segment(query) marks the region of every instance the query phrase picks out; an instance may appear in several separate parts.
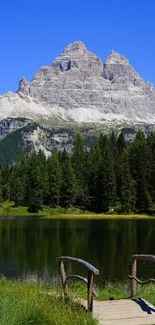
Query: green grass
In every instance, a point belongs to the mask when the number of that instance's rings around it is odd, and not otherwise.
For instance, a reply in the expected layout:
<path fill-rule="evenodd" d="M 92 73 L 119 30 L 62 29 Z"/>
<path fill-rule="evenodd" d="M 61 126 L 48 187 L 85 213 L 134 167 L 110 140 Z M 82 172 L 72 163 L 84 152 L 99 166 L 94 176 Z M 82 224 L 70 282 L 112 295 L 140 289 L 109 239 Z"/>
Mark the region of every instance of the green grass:
<path fill-rule="evenodd" d="M 99 296 L 100 297 L 96 299 L 102 301 L 111 299 L 121 299 L 130 298 L 130 282 L 121 283 L 119 282 L 112 282 L 108 281 L 110 282 L 105 283 L 105 285 L 101 287 L 96 287 L 95 285 L 95 289 Z M 87 286 L 78 281 L 75 281 L 68 285 L 68 290 L 69 298 L 70 296 L 73 300 L 76 299 L 87 299 Z M 61 287 L 54 287 L 48 283 L 49 284 L 43 283 L 42 284 L 42 288 L 43 292 L 45 290 L 51 293 L 57 294 L 61 294 Z"/>
<path fill-rule="evenodd" d="M 27 207 L 20 206 L 18 207 L 14 207 L 14 202 L 7 201 L 5 202 L 0 203 L 0 216 L 37 216 L 50 219 L 103 219 L 154 219 L 155 217 L 155 216 L 152 216 L 144 214 L 128 214 L 130 215 L 122 214 L 102 214 L 104 213 L 97 214 L 87 211 L 80 210 L 79 208 L 74 207 L 66 209 L 61 207 L 52 208 L 47 206 L 43 207 L 43 210 L 41 210 L 37 213 L 29 213 L 27 209 Z"/>
<path fill-rule="evenodd" d="M 71 324 L 80 325 L 96 325 L 97 321 L 92 318 L 78 303 L 72 302 L 64 303 L 60 295 L 53 294 L 46 294 L 48 293 L 44 288 L 44 292 L 41 292 L 39 287 L 38 289 L 36 285 L 26 283 L 22 283 L 18 281 L 12 281 L 0 280 L 0 324 L 3 325 L 60 325 L 73 325 Z"/>
<path fill-rule="evenodd" d="M 77 219 L 82 220 L 82 219 L 86 220 L 87 219 L 89 220 L 93 219 L 97 220 L 106 219 L 155 219 L 155 216 L 151 216 L 142 214 L 132 214 L 126 215 L 120 214 L 122 215 L 118 215 L 110 214 L 112 215 L 100 214 L 94 214 L 89 213 L 81 214 L 73 214 L 75 213 L 68 214 L 66 213 L 58 214 L 53 211 L 50 212 L 52 213 L 45 215 L 44 213 L 44 218 L 51 219 L 56 219 L 54 218 L 63 219 Z"/>
<path fill-rule="evenodd" d="M 69 285 L 69 295 L 70 299 L 65 303 L 63 302 L 62 295 L 62 291 L 60 286 L 55 286 L 51 283 L 43 282 L 36 284 L 19 281 L 11 281 L 1 278 L 0 281 L 0 325 L 23 325 L 27 324 L 34 325 L 73 325 L 98 325 L 97 320 L 92 319 L 91 315 L 84 310 L 79 304 L 78 301 L 80 298 L 85 299 L 87 298 L 87 287 L 79 282 L 75 282 Z M 99 295 L 99 300 L 120 299 L 130 298 L 130 281 L 126 282 L 127 283 L 108 282 L 101 288 L 95 288 Z M 152 284 L 144 286 L 137 284 L 137 298 L 142 298 L 155 305 L 155 286 Z"/>
<path fill-rule="evenodd" d="M 130 280 L 128 281 L 123 283 L 119 282 L 110 282 L 105 283 L 105 285 L 101 287 L 95 287 L 96 290 L 100 297 L 96 300 L 105 301 L 103 300 L 118 299 L 130 299 L 131 297 L 131 293 Z M 137 284 L 137 298 L 141 298 L 146 300 L 154 305 L 155 305 L 155 285 L 153 284 L 143 285 Z M 87 290 L 86 285 L 81 284 L 80 282 L 74 282 L 74 283 L 68 286 L 69 296 L 73 298 L 73 299 L 77 298 L 82 299 L 87 299 Z M 49 288 L 49 292 L 54 289 L 50 288 L 52 289 Z M 59 291 L 56 292 L 60 292 L 60 289 L 56 289 Z"/>
<path fill-rule="evenodd" d="M 94 285 L 95 289 L 99 296 L 100 297 L 96 300 L 103 301 L 113 299 L 130 299 L 131 297 L 131 282 L 130 280 L 123 282 L 113 282 L 109 281 L 105 283 L 102 287 Z M 68 291 L 69 297 L 73 299 L 73 300 L 78 299 L 87 299 L 87 286 L 84 284 L 78 281 L 74 281 L 74 282 L 68 284 Z M 137 284 L 137 298 L 142 298 L 146 300 L 155 305 L 155 285 L 153 284 L 143 285 Z M 59 286 L 53 286 L 53 284 L 42 282 L 41 287 L 42 292 L 47 292 L 50 294 L 56 294 L 60 295 L 62 291 L 61 287 Z M 96 299 L 95 296 L 94 299 Z"/>
<path fill-rule="evenodd" d="M 20 206 L 18 207 L 14 207 L 14 202 L 9 201 L 5 201 L 5 202 L 0 203 L 0 216 L 17 216 L 36 215 L 32 213 L 30 213 L 27 211 L 27 207 Z M 35 214 L 37 215 L 41 214 L 39 213 L 40 214 Z"/>
<path fill-rule="evenodd" d="M 131 294 L 130 281 L 129 281 L 125 283 L 114 283 L 110 282 L 105 285 L 105 287 L 98 290 L 100 296 L 100 300 L 109 300 L 110 298 L 117 299 L 122 299 L 131 298 Z M 153 284 L 143 285 L 137 284 L 137 293 L 136 297 L 139 298 L 145 299 L 146 300 L 154 305 L 155 305 L 155 285 Z"/>

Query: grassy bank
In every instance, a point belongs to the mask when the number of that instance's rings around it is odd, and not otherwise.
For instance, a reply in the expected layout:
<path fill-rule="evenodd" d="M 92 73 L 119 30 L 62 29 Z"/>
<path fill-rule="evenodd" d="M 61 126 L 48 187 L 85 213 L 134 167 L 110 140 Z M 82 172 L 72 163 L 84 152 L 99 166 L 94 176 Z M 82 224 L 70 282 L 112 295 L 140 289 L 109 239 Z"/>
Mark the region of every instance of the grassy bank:
<path fill-rule="evenodd" d="M 5 201 L 7 202 L 2 202 L 0 205 L 0 216 L 37 216 L 50 219 L 103 219 L 155 219 L 155 216 L 151 216 L 144 214 L 128 214 L 130 215 L 122 214 L 96 214 L 88 211 L 84 211 L 77 208 L 69 208 L 67 209 L 59 207 L 55 208 L 45 207 L 37 213 L 29 213 L 27 207 L 20 206 L 18 207 L 14 207 L 14 202 Z"/>
<path fill-rule="evenodd" d="M 100 287 L 95 287 L 96 290 L 100 297 L 96 300 L 105 301 L 103 300 L 120 299 L 129 299 L 131 298 L 131 294 L 130 281 L 128 281 L 123 283 L 119 282 L 107 282 L 104 286 Z M 151 303 L 155 306 L 155 285 L 153 284 L 143 285 L 137 284 L 137 298 L 141 298 L 146 300 Z M 69 296 L 74 299 L 87 299 L 87 290 L 86 285 L 84 285 L 79 282 L 74 282 L 73 284 L 69 285 Z M 48 293 L 53 292 L 61 294 L 61 288 L 59 288 L 55 289 L 57 291 L 53 291 L 54 289 L 51 287 L 47 288 Z"/>
<path fill-rule="evenodd" d="M 37 325 L 72 325 L 74 320 L 74 325 L 97 325 L 97 321 L 95 320 L 82 308 L 74 301 L 81 298 L 86 300 L 87 294 L 87 290 L 86 286 L 78 282 L 73 282 L 75 283 L 69 286 L 69 295 L 71 299 L 65 304 L 62 299 L 61 291 L 61 287 L 53 286 L 52 284 L 43 282 L 38 284 L 34 284 L 25 282 L 25 283 L 18 281 L 8 281 L 5 279 L 0 279 L 0 325 L 22 325 L 26 324 Z M 119 299 L 130 298 L 130 282 L 124 283 L 113 283 L 109 282 L 101 288 L 95 288 L 99 294 L 99 300 Z M 155 305 L 155 286 L 151 284 L 143 287 L 139 285 L 137 287 L 137 296 L 146 300 Z"/>
<path fill-rule="evenodd" d="M 76 325 L 95 325 L 98 323 L 91 316 L 76 303 L 72 303 L 64 304 L 62 300 L 61 296 L 53 294 L 44 294 L 47 293 L 45 289 L 43 293 L 34 285 L 30 284 L 26 284 L 18 282 L 13 282 L 4 280 L 0 282 L 0 325 L 23 325 L 27 324 L 36 325 L 73 325 L 73 323 Z"/>

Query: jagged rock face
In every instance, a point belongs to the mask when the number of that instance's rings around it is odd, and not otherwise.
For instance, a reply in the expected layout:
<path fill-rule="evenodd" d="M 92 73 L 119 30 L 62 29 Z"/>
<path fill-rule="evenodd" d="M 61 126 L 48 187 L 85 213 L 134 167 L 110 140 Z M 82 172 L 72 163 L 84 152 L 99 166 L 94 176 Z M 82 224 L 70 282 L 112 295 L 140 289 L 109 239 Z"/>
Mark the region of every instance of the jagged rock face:
<path fill-rule="evenodd" d="M 119 123 L 122 121 L 151 123 L 155 122 L 155 92 L 152 84 L 144 81 L 129 63 L 127 59 L 113 50 L 104 63 L 97 56 L 86 49 L 85 45 L 81 42 L 74 42 L 66 47 L 60 56 L 54 60 L 51 66 L 45 66 L 40 68 L 35 75 L 32 81 L 28 82 L 25 78 L 21 79 L 17 94 L 9 93 L 0 97 L 0 117 L 4 118 L 8 116 L 17 117 L 21 116 L 38 120 L 41 118 L 52 119 L 54 118 L 66 121 L 102 123 L 110 122 Z"/>

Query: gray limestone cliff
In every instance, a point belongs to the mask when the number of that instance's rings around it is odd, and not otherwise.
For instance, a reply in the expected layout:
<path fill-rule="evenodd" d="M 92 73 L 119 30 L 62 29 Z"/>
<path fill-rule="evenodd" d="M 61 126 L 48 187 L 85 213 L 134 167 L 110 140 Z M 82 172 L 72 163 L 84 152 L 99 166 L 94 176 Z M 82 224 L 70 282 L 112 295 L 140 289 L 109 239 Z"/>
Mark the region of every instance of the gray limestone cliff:
<path fill-rule="evenodd" d="M 19 83 L 19 88 L 16 94 L 10 92 L 4 95 L 0 96 L 0 119 L 11 117 L 22 117 L 29 118 L 35 121 L 42 119 L 50 121 L 56 120 L 58 121 L 84 123 L 125 123 L 155 123 L 155 95 L 154 88 L 152 84 L 143 80 L 130 64 L 125 57 L 114 51 L 107 57 L 105 63 L 102 63 L 101 59 L 87 49 L 85 45 L 81 42 L 74 42 L 66 47 L 60 56 L 56 58 L 50 66 L 44 66 L 39 69 L 34 76 L 30 83 L 23 77 Z"/>

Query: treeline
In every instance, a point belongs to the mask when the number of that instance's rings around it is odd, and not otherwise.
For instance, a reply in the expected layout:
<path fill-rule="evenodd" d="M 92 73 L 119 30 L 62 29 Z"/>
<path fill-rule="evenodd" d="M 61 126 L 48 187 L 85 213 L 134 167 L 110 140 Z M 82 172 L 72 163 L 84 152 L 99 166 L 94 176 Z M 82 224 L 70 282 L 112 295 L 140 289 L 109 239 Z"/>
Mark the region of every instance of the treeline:
<path fill-rule="evenodd" d="M 15 202 L 15 206 L 23 205 L 28 207 L 28 211 L 36 212 L 45 205 L 53 207 L 59 206 L 67 208 L 74 206 L 84 209 L 96 212 L 102 212 L 115 211 L 119 213 L 142 212 L 151 212 L 155 211 L 155 134 L 153 131 L 146 139 L 142 131 L 138 131 L 135 139 L 131 144 L 127 146 L 122 132 L 117 139 L 113 131 L 110 137 L 101 134 L 95 146 L 88 153 L 84 149 L 83 140 L 81 135 L 77 134 L 74 145 L 73 153 L 64 152 L 52 151 L 52 157 L 47 160 L 41 150 L 38 155 L 35 152 L 28 157 L 24 157 L 13 166 L 1 166 L 0 171 L 0 200 L 10 200 Z"/>

